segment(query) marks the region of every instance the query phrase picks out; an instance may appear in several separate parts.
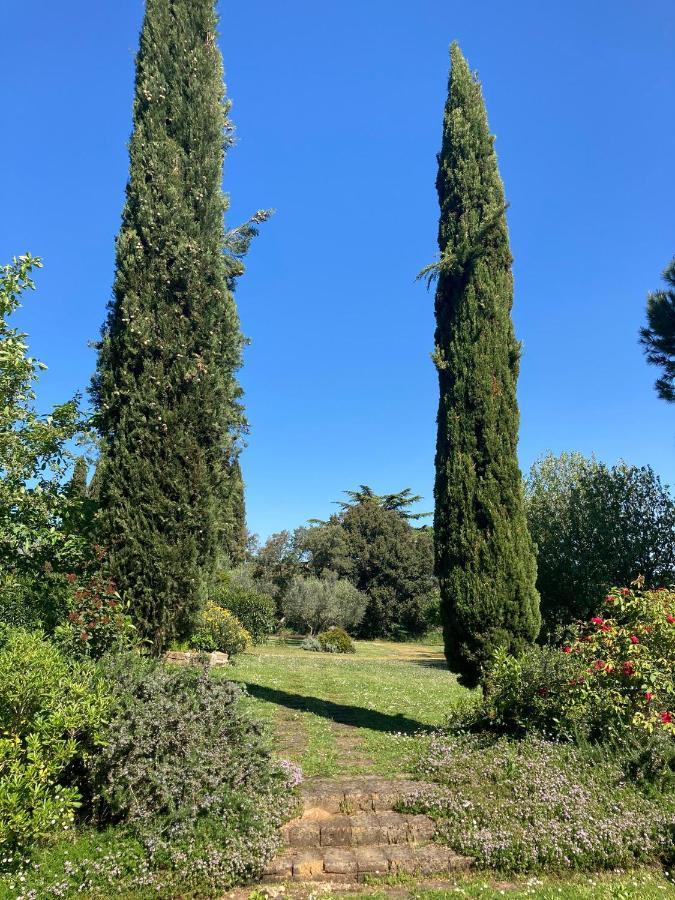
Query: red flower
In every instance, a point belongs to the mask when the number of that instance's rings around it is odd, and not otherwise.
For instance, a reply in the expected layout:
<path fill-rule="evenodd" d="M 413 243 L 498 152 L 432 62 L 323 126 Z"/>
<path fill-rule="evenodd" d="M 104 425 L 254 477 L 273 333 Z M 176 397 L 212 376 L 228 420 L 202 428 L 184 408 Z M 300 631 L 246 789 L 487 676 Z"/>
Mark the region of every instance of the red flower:
<path fill-rule="evenodd" d="M 635 669 L 633 664 L 628 661 L 624 661 L 622 668 L 622 673 L 627 676 L 631 676 L 635 674 Z"/>
<path fill-rule="evenodd" d="M 610 626 L 606 623 L 601 626 L 601 631 L 607 633 L 611 632 L 612 630 L 611 626 Z"/>
<path fill-rule="evenodd" d="M 644 696 L 648 703 L 649 702 L 651 701 L 653 697 L 653 693 L 649 691 L 647 691 Z"/>
<path fill-rule="evenodd" d="M 616 598 L 613 595 L 609 595 L 605 598 L 605 602 L 609 604 L 616 602 Z"/>
<path fill-rule="evenodd" d="M 623 596 L 629 595 L 630 591 L 628 588 L 622 588 L 620 592 Z"/>
<path fill-rule="evenodd" d="M 671 614 L 667 614 L 666 617 L 667 622 L 671 624 L 675 624 L 675 617 Z"/>
<path fill-rule="evenodd" d="M 605 662 L 599 659 L 594 662 L 593 668 L 596 670 L 604 670 L 606 666 Z"/>
<path fill-rule="evenodd" d="M 631 635 L 630 638 L 631 643 L 635 645 L 635 644 L 639 644 L 639 638 L 635 635 Z"/>
<path fill-rule="evenodd" d="M 591 619 L 591 623 L 598 625 L 602 625 L 604 621 L 604 619 L 600 616 L 596 616 Z"/>
<path fill-rule="evenodd" d="M 562 649 L 562 652 L 567 653 L 571 653 L 571 649 L 572 649 L 569 645 L 565 645 Z"/>
<path fill-rule="evenodd" d="M 660 719 L 663 724 L 669 724 L 673 722 L 673 717 L 671 713 L 667 711 L 660 713 Z"/>

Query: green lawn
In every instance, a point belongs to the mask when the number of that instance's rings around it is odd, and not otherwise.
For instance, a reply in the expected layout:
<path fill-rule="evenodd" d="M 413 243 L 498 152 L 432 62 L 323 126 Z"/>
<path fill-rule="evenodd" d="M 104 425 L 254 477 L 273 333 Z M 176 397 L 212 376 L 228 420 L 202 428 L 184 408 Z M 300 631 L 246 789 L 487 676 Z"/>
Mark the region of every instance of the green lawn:
<path fill-rule="evenodd" d="M 452 704 L 470 701 L 471 696 L 446 669 L 440 644 L 429 643 L 357 642 L 355 655 L 341 655 L 302 651 L 299 640 L 285 641 L 274 639 L 267 644 L 255 648 L 238 658 L 234 666 L 224 671 L 224 675 L 245 685 L 250 696 L 247 701 L 257 716 L 271 723 L 277 740 L 279 752 L 301 765 L 306 775 L 327 775 L 351 773 L 400 774 L 407 771 L 428 730 L 443 723 Z"/>

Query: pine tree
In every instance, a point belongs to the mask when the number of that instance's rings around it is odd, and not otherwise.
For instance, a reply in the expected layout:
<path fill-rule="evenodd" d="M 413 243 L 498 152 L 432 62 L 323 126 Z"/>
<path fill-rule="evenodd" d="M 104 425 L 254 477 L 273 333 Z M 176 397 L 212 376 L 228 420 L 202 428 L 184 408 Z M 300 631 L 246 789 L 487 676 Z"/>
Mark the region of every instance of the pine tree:
<path fill-rule="evenodd" d="M 222 59 L 216 44 L 217 22 L 213 0 L 147 0 L 136 66 L 133 132 L 130 145 L 130 172 L 121 227 L 116 246 L 116 276 L 92 391 L 98 410 L 106 477 L 101 481 L 101 541 L 107 549 L 110 573 L 125 600 L 129 601 L 139 631 L 158 653 L 174 638 L 186 635 L 212 576 L 222 545 L 227 475 L 243 420 L 236 370 L 240 366 L 242 339 L 231 286 L 242 269 L 238 257 L 263 215 L 227 236 L 224 230 L 225 199 L 221 187 L 224 152 L 232 137 L 224 94 Z"/>
<path fill-rule="evenodd" d="M 437 434 L 434 525 L 436 569 L 440 584 L 446 659 L 451 669 L 459 673 L 463 683 L 472 686 L 479 683 L 484 664 L 498 646 L 514 651 L 536 638 L 540 627 L 535 556 L 525 517 L 522 480 L 517 461 L 518 414 L 516 391 L 520 351 L 511 320 L 513 286 L 504 194 L 480 86 L 456 43 L 450 50 L 451 66 L 437 181 L 440 210 L 439 234 L 440 262 L 424 270 L 437 278 L 435 352 L 440 391 Z"/>
<path fill-rule="evenodd" d="M 663 375 L 657 379 L 655 386 L 659 397 L 669 402 L 675 402 L 675 257 L 662 274 L 668 289 L 655 291 L 647 296 L 647 313 L 648 327 L 643 327 L 640 332 L 642 344 L 649 363 L 660 367 L 663 371 Z"/>

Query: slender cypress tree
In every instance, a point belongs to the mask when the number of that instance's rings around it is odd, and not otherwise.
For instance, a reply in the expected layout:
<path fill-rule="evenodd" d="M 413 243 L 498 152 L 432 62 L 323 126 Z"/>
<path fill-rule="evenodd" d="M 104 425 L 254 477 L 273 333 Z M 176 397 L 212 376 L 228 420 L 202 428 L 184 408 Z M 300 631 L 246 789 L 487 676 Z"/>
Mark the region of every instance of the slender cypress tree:
<path fill-rule="evenodd" d="M 81 497 L 85 497 L 88 492 L 87 482 L 88 478 L 88 466 L 86 460 L 83 456 L 79 456 L 75 462 L 71 479 L 68 486 L 68 492 L 70 496 Z"/>
<path fill-rule="evenodd" d="M 235 566 L 241 564 L 245 560 L 248 535 L 246 524 L 245 501 L 244 485 L 239 458 L 234 458 L 229 467 L 227 485 L 229 493 L 227 499 L 227 509 L 224 518 L 224 549 L 226 557 L 230 564 Z"/>
<path fill-rule="evenodd" d="M 185 635 L 209 584 L 222 544 L 225 482 L 243 420 L 235 371 L 240 364 L 242 339 L 231 287 L 241 268 L 238 260 L 224 252 L 228 240 L 223 227 L 226 202 L 221 186 L 225 149 L 231 138 L 224 93 L 222 59 L 216 44 L 215 0 L 147 0 L 136 66 L 133 133 L 130 144 L 130 172 L 121 228 L 116 245 L 116 275 L 93 388 L 104 445 L 105 478 L 101 480 L 101 542 L 107 547 L 110 574 L 129 603 L 140 632 L 158 653 L 175 637 Z"/>
<path fill-rule="evenodd" d="M 438 371 L 440 394 L 437 434 L 434 525 L 436 570 L 440 582 L 446 658 L 451 669 L 459 673 L 464 684 L 476 685 L 489 655 L 499 646 L 515 651 L 536 638 L 540 627 L 535 556 L 525 517 L 522 480 L 517 460 L 518 414 L 516 391 L 520 351 L 511 320 L 513 286 L 504 194 L 480 86 L 457 45 L 451 45 L 451 66 L 437 181 L 440 210 L 439 234 L 440 262 L 428 268 L 438 280 L 435 301 L 436 323 L 434 360 Z"/>

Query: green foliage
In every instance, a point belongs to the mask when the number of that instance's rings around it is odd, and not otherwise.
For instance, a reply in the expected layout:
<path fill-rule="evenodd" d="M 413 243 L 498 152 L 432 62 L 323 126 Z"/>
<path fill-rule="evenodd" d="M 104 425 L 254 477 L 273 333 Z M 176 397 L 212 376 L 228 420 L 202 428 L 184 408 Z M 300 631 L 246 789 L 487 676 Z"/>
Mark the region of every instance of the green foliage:
<path fill-rule="evenodd" d="M 265 642 L 274 629 L 276 617 L 276 606 L 274 600 L 267 594 L 259 592 L 241 583 L 235 573 L 222 573 L 216 580 L 216 587 L 211 591 L 213 601 L 222 607 L 230 611 L 250 634 L 254 644 L 260 644 Z"/>
<path fill-rule="evenodd" d="M 77 399 L 57 406 L 46 416 L 39 415 L 34 408 L 37 374 L 46 366 L 29 356 L 25 335 L 8 324 L 8 318 L 20 308 L 22 293 L 35 287 L 31 277 L 32 270 L 42 267 L 39 259 L 26 254 L 0 270 L 0 620 L 17 625 L 53 627 L 62 613 L 65 600 L 62 582 L 53 575 L 82 568 L 89 556 L 86 539 L 75 525 L 82 499 L 71 495 L 64 480 L 72 461 L 67 444 L 84 433 L 85 424 L 80 414 Z"/>
<path fill-rule="evenodd" d="M 179 668 L 123 656 L 106 659 L 104 671 L 108 682 L 115 686 L 116 704 L 103 749 L 91 762 L 89 771 L 96 821 L 125 823 L 126 829 L 143 843 L 150 868 L 181 877 L 183 885 L 197 884 L 216 890 L 258 876 L 278 845 L 277 829 L 296 805 L 285 768 L 271 758 L 267 743 L 258 726 L 245 716 L 239 704 L 240 690 L 231 683 L 191 667 Z"/>
<path fill-rule="evenodd" d="M 414 513 L 409 510 L 410 506 L 422 500 L 421 495 L 414 495 L 409 487 L 392 494 L 377 495 L 369 485 L 360 485 L 358 490 L 344 491 L 350 499 L 346 501 L 337 501 L 343 510 L 366 503 L 375 503 L 384 509 L 397 512 L 403 518 L 407 520 L 417 520 L 432 514 L 430 513 Z"/>
<path fill-rule="evenodd" d="M 114 584 L 100 575 L 94 575 L 82 586 L 75 586 L 76 576 L 73 574 L 65 577 L 73 586 L 73 592 L 68 606 L 69 610 L 66 620 L 55 629 L 54 640 L 74 656 L 97 658 L 114 649 L 121 649 L 131 640 L 134 630 L 130 618 L 124 609 Z"/>
<path fill-rule="evenodd" d="M 647 300 L 647 326 L 640 329 L 640 341 L 644 348 L 648 362 L 661 368 L 664 372 L 657 380 L 655 385 L 659 397 L 669 402 L 675 401 L 675 257 L 662 274 L 667 288 L 649 294 Z"/>
<path fill-rule="evenodd" d="M 478 867 L 513 872 L 558 872 L 625 868 L 668 860 L 673 851 L 675 802 L 672 796 L 652 800 L 643 796 L 635 787 L 627 784 L 621 768 L 607 759 L 601 767 L 577 749 L 535 738 L 515 742 L 506 738 L 469 735 L 450 736 L 439 734 L 433 738 L 418 774 L 426 780 L 440 782 L 439 788 L 423 789 L 405 808 L 432 815 L 439 823 L 437 838 L 449 844 L 452 848 L 475 859 Z"/>
<path fill-rule="evenodd" d="M 191 644 L 194 648 L 207 652 L 218 651 L 228 653 L 231 657 L 242 652 L 252 643 L 252 637 L 233 613 L 211 601 L 209 601 L 199 615 L 196 622 L 194 632 L 191 638 Z"/>
<path fill-rule="evenodd" d="M 69 659 L 39 633 L 5 628 L 0 635 L 0 820 L 0 869 L 16 867 L 35 846 L 72 824 L 80 799 L 76 774 L 101 739 L 101 732 L 109 711 L 109 699 L 101 679 L 97 678 L 90 666 Z"/>
<path fill-rule="evenodd" d="M 621 463 L 611 468 L 576 453 L 564 453 L 557 456 L 549 454 L 534 463 L 526 483 L 526 504 L 530 531 L 537 546 L 538 578 L 544 634 L 555 633 L 577 619 L 590 617 L 601 605 L 603 598 L 613 584 L 627 584 L 641 574 L 649 587 L 657 587 L 675 580 L 675 501 L 649 466 L 640 468 Z"/>
<path fill-rule="evenodd" d="M 631 740 L 630 735 L 641 736 L 645 747 L 650 734 L 668 735 L 675 755 L 675 591 L 648 591 L 625 589 L 612 591 L 606 598 L 604 614 L 595 616 L 580 629 L 575 639 L 560 647 L 537 647 L 516 658 L 499 651 L 488 671 L 485 683 L 485 697 L 478 716 L 478 723 L 519 735 L 535 731 L 557 738 L 623 745 Z M 660 740 L 654 745 L 663 748 Z"/>
<path fill-rule="evenodd" d="M 318 635 L 318 641 L 322 651 L 333 653 L 355 653 L 356 649 L 352 640 L 345 630 L 339 627 L 335 627 L 323 632 Z"/>
<path fill-rule="evenodd" d="M 367 495 L 365 486 L 360 492 L 349 492 L 353 502 L 343 504 L 343 511 L 329 520 L 297 531 L 295 535 L 295 546 L 299 557 L 310 572 L 318 576 L 330 573 L 348 580 L 368 598 L 368 605 L 358 630 L 361 637 L 399 637 L 422 634 L 432 624 L 426 616 L 433 611 L 436 584 L 433 574 L 433 536 L 428 528 L 413 528 L 397 504 L 411 502 L 418 498 L 406 498 L 407 491 L 382 497 Z M 351 622 L 343 622 L 347 627 L 354 628 Z"/>
<path fill-rule="evenodd" d="M 527 528 L 517 456 L 518 414 L 516 391 L 520 351 L 511 320 L 513 289 L 504 193 L 480 87 L 456 43 L 451 47 L 451 66 L 437 181 L 440 208 L 439 243 L 441 258 L 434 271 L 437 275 L 435 353 L 440 392 L 436 453 L 435 516 L 436 573 L 440 583 L 447 664 L 470 686 L 476 684 L 491 653 L 500 646 L 514 651 L 535 640 L 540 628 L 534 549 Z"/>
<path fill-rule="evenodd" d="M 216 17 L 213 0 L 148 1 L 135 69 L 134 131 L 130 142 L 130 171 L 122 224 L 118 239 L 113 297 L 102 337 L 93 392 L 103 444 L 104 476 L 101 481 L 101 541 L 109 550 L 108 568 L 140 631 L 157 654 L 174 639 L 187 637 L 195 615 L 204 602 L 216 567 L 240 527 L 230 520 L 236 505 L 230 477 L 236 471 L 237 443 L 244 422 L 236 373 L 241 361 L 242 338 L 232 291 L 236 277 L 242 272 L 241 256 L 266 214 L 260 213 L 245 225 L 226 234 L 222 217 L 228 203 L 221 187 L 224 151 L 233 140 L 224 93 L 222 61 L 216 42 Z"/>
<path fill-rule="evenodd" d="M 283 600 L 283 609 L 288 623 L 300 631 L 307 631 L 314 634 L 330 626 L 357 627 L 363 618 L 368 599 L 347 580 L 328 575 L 324 578 L 296 578 L 291 584 Z"/>

